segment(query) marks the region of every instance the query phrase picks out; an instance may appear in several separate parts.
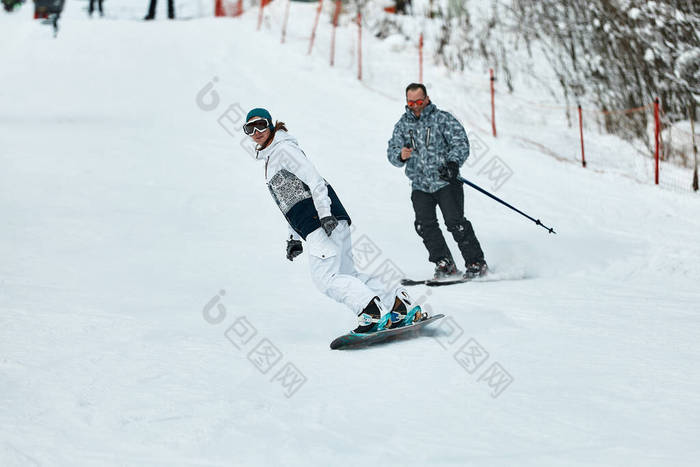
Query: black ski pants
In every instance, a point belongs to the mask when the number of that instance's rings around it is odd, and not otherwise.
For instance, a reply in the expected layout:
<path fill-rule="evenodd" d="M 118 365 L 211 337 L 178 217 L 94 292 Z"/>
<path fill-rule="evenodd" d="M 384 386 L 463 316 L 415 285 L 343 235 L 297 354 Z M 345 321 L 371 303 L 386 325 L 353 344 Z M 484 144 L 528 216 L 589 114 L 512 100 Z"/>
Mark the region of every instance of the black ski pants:
<path fill-rule="evenodd" d="M 147 14 L 147 18 L 151 18 L 151 19 L 155 18 L 156 12 L 157 0 L 150 0 L 149 9 Z M 168 19 L 174 19 L 175 15 L 174 0 L 168 0 Z"/>
<path fill-rule="evenodd" d="M 94 8 L 96 1 L 98 5 L 98 9 L 101 15 L 102 14 L 104 13 L 103 8 L 103 0 L 90 0 L 89 5 L 89 13 L 91 16 L 95 9 L 96 8 Z"/>
<path fill-rule="evenodd" d="M 471 223 L 464 217 L 464 189 L 462 183 L 451 183 L 432 194 L 414 189 L 411 195 L 412 202 L 415 213 L 415 230 L 422 239 L 429 254 L 429 261 L 435 263 L 441 259 L 446 258 L 453 259 L 439 226 L 436 212 L 436 206 L 440 207 L 447 229 L 452 235 L 467 265 L 484 259 L 484 254 L 476 237 Z"/>

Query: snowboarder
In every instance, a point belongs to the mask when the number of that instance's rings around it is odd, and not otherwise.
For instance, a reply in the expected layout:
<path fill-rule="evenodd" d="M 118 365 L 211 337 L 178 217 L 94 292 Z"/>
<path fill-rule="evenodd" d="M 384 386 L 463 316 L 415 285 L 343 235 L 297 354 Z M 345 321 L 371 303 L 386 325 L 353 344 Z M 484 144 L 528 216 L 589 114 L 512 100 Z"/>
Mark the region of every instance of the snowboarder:
<path fill-rule="evenodd" d="M 265 177 L 269 191 L 288 222 L 289 232 L 286 249 L 286 257 L 291 261 L 303 252 L 302 239 L 305 240 L 313 282 L 318 289 L 331 298 L 349 307 L 358 318 L 358 325 L 354 332 L 363 333 L 410 324 L 425 317 L 420 307 L 415 305 L 404 288 L 396 287 L 389 290 L 378 278 L 359 273 L 355 268 L 351 252 L 352 243 L 350 229 L 351 219 L 334 190 L 319 173 L 300 147 L 296 139 L 289 134 L 284 123 L 277 121 L 274 125 L 269 111 L 262 108 L 255 108 L 248 112 L 243 130 L 256 144 L 256 159 L 265 161 Z"/>
<path fill-rule="evenodd" d="M 430 101 L 424 84 L 412 83 L 406 89 L 406 105 L 405 112 L 396 124 L 387 149 L 388 160 L 396 167 L 405 167 L 405 173 L 412 183 L 411 199 L 415 213 L 415 228 L 429 253 L 429 261 L 435 264 L 435 279 L 453 278 L 459 273 L 437 221 L 436 206 L 440 207 L 447 229 L 451 233 L 459 248 L 465 262 L 464 278 L 471 278 L 483 275 L 489 270 L 471 223 L 464 216 L 464 191 L 462 183 L 458 179 L 460 167 L 468 157 L 470 148 L 467 134 L 458 120 L 448 112 L 440 110 Z"/>

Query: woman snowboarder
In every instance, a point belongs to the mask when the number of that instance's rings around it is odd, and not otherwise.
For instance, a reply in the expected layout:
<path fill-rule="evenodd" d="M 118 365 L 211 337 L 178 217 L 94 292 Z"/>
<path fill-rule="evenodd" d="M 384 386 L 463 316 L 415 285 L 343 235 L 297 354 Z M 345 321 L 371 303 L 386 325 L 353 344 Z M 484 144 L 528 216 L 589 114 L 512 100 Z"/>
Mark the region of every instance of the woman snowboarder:
<path fill-rule="evenodd" d="M 263 108 L 255 108 L 247 114 L 244 132 L 256 142 L 257 159 L 265 161 L 265 176 L 269 191 L 289 224 L 289 238 L 287 242 L 286 257 L 291 261 L 304 251 L 301 239 L 305 240 L 313 282 L 318 289 L 331 298 L 349 307 L 358 318 L 358 325 L 354 332 L 365 333 L 405 325 L 426 318 L 420 307 L 415 305 L 404 288 L 398 287 L 390 290 L 377 278 L 356 271 L 351 252 L 352 244 L 350 230 L 351 220 L 332 187 L 321 176 L 299 146 L 297 140 L 289 134 L 283 122 L 273 124 L 271 114 Z"/>

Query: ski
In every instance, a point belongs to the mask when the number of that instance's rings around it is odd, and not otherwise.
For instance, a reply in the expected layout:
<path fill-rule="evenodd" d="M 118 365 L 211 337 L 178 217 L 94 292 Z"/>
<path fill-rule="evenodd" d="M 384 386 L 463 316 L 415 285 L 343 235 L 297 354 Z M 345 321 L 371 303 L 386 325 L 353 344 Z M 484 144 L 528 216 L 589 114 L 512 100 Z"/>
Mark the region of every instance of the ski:
<path fill-rule="evenodd" d="M 402 279 L 401 284 L 405 286 L 409 286 L 424 285 L 432 287 L 451 285 L 455 284 L 459 284 L 471 281 L 477 278 L 468 278 L 460 277 L 456 279 L 446 279 L 440 280 L 430 279 L 422 280 Z"/>
<path fill-rule="evenodd" d="M 444 286 L 458 284 L 472 281 L 476 278 L 466 278 L 462 277 L 462 278 L 450 280 L 441 280 L 443 281 L 435 280 L 429 280 L 425 282 L 425 285 L 432 287 Z"/>
<path fill-rule="evenodd" d="M 331 342 L 330 347 L 332 350 L 359 346 L 363 346 L 385 341 L 396 336 L 406 333 L 410 331 L 415 331 L 444 317 L 444 314 L 438 314 L 418 322 L 405 326 L 368 333 L 356 333 L 352 332 L 338 337 Z"/>
<path fill-rule="evenodd" d="M 406 278 L 405 278 L 401 280 L 401 284 L 405 286 L 425 285 L 429 280 L 414 280 Z"/>

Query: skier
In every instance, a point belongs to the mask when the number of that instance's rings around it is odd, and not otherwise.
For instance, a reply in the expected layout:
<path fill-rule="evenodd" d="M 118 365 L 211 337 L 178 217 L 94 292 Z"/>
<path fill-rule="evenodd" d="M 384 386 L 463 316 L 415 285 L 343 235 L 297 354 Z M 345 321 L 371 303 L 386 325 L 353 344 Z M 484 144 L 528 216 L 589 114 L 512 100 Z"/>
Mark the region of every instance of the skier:
<path fill-rule="evenodd" d="M 147 21 L 154 20 L 156 15 L 157 0 L 150 0 L 149 7 L 147 14 L 143 19 Z M 168 0 L 167 8 L 168 12 L 168 19 L 175 19 L 175 9 L 174 0 Z"/>
<path fill-rule="evenodd" d="M 56 37 L 58 32 L 58 23 L 66 0 L 34 0 L 35 6 L 34 19 L 44 19 L 47 21 L 42 21 L 43 24 L 52 24 L 54 32 L 54 37 Z"/>
<path fill-rule="evenodd" d="M 415 305 L 405 289 L 398 287 L 390 290 L 377 278 L 356 271 L 351 252 L 350 218 L 331 185 L 324 180 L 299 146 L 297 140 L 289 134 L 284 123 L 278 121 L 273 125 L 271 114 L 265 109 L 255 108 L 248 112 L 243 130 L 256 144 L 256 159 L 265 161 L 265 176 L 269 191 L 288 222 L 289 232 L 285 256 L 291 261 L 304 251 L 301 239 L 305 240 L 313 282 L 318 289 L 331 298 L 349 307 L 358 318 L 358 325 L 354 332 L 363 333 L 401 326 L 426 318 L 420 307 Z"/>
<path fill-rule="evenodd" d="M 429 253 L 429 261 L 436 264 L 434 275 L 435 280 L 454 278 L 459 273 L 437 221 L 436 206 L 440 207 L 447 229 L 456 241 L 465 262 L 464 279 L 485 275 L 488 269 L 483 252 L 475 235 L 472 225 L 464 216 L 464 192 L 462 183 L 458 179 L 460 167 L 469 155 L 469 142 L 464 128 L 450 113 L 438 109 L 430 100 L 424 84 L 412 83 L 406 89 L 406 105 L 405 112 L 396 124 L 388 144 L 387 156 L 390 163 L 397 167 L 405 167 L 405 173 L 412 183 L 411 199 L 415 213 L 415 228 Z"/>
<path fill-rule="evenodd" d="M 99 14 L 102 18 L 104 15 L 103 4 L 103 0 L 91 0 L 89 1 L 89 5 L 88 12 L 90 17 L 92 17 L 92 15 L 95 9 L 95 3 L 97 2 Z"/>
<path fill-rule="evenodd" d="M 23 2 L 25 0 L 2 0 L 3 7 L 6 12 L 12 12 L 15 8 L 19 8 L 19 7 Z"/>

